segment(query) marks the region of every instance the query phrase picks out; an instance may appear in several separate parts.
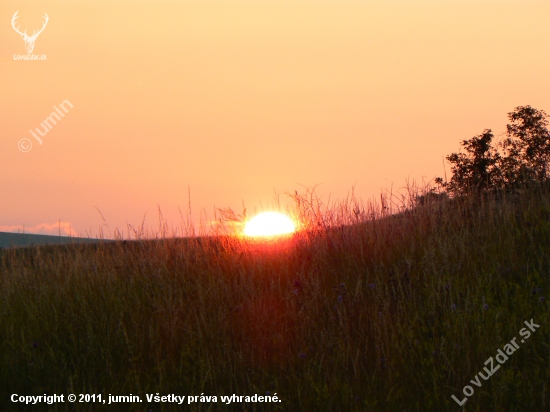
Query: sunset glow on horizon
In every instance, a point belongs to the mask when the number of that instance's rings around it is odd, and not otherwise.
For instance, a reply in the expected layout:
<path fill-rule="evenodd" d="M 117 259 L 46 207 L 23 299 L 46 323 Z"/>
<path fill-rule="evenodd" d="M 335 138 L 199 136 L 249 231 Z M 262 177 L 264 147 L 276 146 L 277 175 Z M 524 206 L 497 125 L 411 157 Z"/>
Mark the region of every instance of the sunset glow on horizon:
<path fill-rule="evenodd" d="M 247 222 L 244 229 L 243 234 L 248 237 L 258 237 L 262 238 L 273 237 L 290 234 L 296 232 L 296 226 L 292 219 L 282 213 L 274 212 L 263 212 L 254 217 Z"/>
<path fill-rule="evenodd" d="M 57 234 L 70 227 L 71 234 L 112 237 L 117 230 L 127 233 L 127 226 L 157 228 L 159 208 L 165 221 L 178 228 L 182 215 L 191 219 L 195 227 L 214 219 L 215 208 L 264 210 L 275 193 L 293 193 L 303 187 L 317 187 L 317 194 L 334 199 L 345 199 L 353 186 L 356 197 L 369 200 L 388 188 L 399 190 L 409 182 L 426 182 L 449 171 L 445 156 L 460 149 L 460 142 L 491 128 L 497 136 L 506 130 L 507 114 L 520 104 L 550 111 L 550 25 L 549 0 L 443 0 L 323 0 L 315 1 L 195 0 L 144 2 L 121 0 L 24 2 L 4 0 L 0 13 L 0 76 L 2 125 L 0 231 Z M 32 35 L 35 60 L 23 60 L 28 46 L 21 33 Z M 281 195 L 282 209 L 293 201 Z"/>

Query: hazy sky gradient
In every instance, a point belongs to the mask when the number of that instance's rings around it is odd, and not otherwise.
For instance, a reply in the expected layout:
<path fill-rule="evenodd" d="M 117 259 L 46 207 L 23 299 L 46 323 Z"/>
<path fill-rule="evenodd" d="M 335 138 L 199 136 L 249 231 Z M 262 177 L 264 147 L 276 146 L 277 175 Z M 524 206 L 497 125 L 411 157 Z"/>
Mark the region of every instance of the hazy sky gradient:
<path fill-rule="evenodd" d="M 322 197 L 343 198 L 355 183 L 357 195 L 366 199 L 391 186 L 403 187 L 407 179 L 420 181 L 443 174 L 443 156 L 459 149 L 459 143 L 491 127 L 497 134 L 504 131 L 508 112 L 523 104 L 550 111 L 550 1 L 383 0 L 329 1 L 272 0 L 266 1 L 5 1 L 0 6 L 0 87 L 1 93 L 0 228 L 43 228 L 61 221 L 78 232 L 96 232 L 103 221 L 95 207 L 102 211 L 111 229 L 140 224 L 146 211 L 148 224 L 156 225 L 158 204 L 169 222 L 180 223 L 178 207 L 186 214 L 189 186 L 194 214 L 204 208 L 210 216 L 215 207 L 242 210 L 242 201 L 249 210 L 272 201 L 274 190 L 281 194 L 317 184 Z M 47 54 L 47 61 L 14 61 L 13 54 L 25 54 L 24 42 L 9 23 L 19 9 L 18 24 L 30 34 L 41 26 L 44 12 L 51 20 L 36 41 L 34 54 Z M 75 105 L 39 144 L 28 131 L 35 128 L 65 99 Z M 27 154 L 18 150 L 18 140 L 29 137 L 34 146 Z"/>

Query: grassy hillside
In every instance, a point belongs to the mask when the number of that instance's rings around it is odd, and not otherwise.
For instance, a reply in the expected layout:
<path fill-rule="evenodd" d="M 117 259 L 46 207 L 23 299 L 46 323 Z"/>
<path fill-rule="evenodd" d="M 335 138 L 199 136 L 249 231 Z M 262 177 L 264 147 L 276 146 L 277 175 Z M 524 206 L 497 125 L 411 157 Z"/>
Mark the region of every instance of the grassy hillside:
<path fill-rule="evenodd" d="M 26 409 L 9 401 L 11 395 L 66 394 L 139 395 L 144 403 L 100 405 L 92 403 L 36 405 L 27 410 L 117 411 L 242 410 L 272 411 L 545 411 L 550 409 L 550 367 L 548 293 L 550 285 L 550 193 L 540 188 L 508 196 L 436 202 L 392 216 L 382 213 L 385 209 L 350 201 L 323 209 L 306 202 L 297 203 L 307 229 L 279 242 L 260 242 L 225 236 L 196 239 L 173 239 L 93 245 L 52 246 L 3 251 L 0 266 L 0 410 Z M 515 337 L 518 347 L 488 380 L 479 378 L 488 358 L 494 357 Z M 218 396 L 217 402 L 147 403 L 146 394 Z M 220 395 L 267 395 L 280 396 L 281 403 L 221 403 Z M 529 320 L 541 326 L 525 340 L 519 333 Z M 474 391 L 461 409 L 452 396 L 463 401 L 466 384 Z M 477 377 L 481 387 L 469 382 Z"/>

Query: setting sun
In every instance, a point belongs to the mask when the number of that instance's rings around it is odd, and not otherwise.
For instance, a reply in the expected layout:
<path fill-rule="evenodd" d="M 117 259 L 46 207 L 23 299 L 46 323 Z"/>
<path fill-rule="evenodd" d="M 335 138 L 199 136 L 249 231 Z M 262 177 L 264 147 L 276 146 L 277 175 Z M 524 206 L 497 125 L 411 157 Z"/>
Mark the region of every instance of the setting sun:
<path fill-rule="evenodd" d="M 246 223 L 244 230 L 244 235 L 251 237 L 268 237 L 293 233 L 296 229 L 294 222 L 287 216 L 283 214 L 275 212 L 263 212 L 253 218 Z"/>

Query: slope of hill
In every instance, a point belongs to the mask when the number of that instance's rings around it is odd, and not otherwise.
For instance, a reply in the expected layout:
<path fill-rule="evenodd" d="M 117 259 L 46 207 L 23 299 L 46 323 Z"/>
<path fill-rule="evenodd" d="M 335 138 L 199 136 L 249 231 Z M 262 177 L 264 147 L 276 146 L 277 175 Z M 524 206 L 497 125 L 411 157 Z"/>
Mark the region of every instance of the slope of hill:
<path fill-rule="evenodd" d="M 326 212 L 336 226 L 329 230 L 316 222 L 290 238 L 263 242 L 228 236 L 197 239 L 174 239 L 9 249 L 0 254 L 0 383 L 0 410 L 14 410 L 11 395 L 75 394 L 138 395 L 143 403 L 109 404 L 109 411 L 182 411 L 182 406 L 152 400 L 154 395 L 194 396 L 190 411 L 457 411 L 461 401 L 469 411 L 548 411 L 550 407 L 550 313 L 547 300 L 550 293 L 550 191 L 539 189 L 509 196 L 469 198 L 433 203 L 393 216 L 370 220 L 352 206 Z M 281 403 L 222 403 L 220 396 L 277 396 Z M 56 404 L 59 410 L 96 411 L 96 406 L 84 403 Z M 355 218 L 358 224 L 345 225 Z"/>
<path fill-rule="evenodd" d="M 101 241 L 97 239 L 73 237 L 30 234 L 0 232 L 0 248 L 20 247 L 31 246 L 61 244 L 90 243 L 96 243 Z"/>

